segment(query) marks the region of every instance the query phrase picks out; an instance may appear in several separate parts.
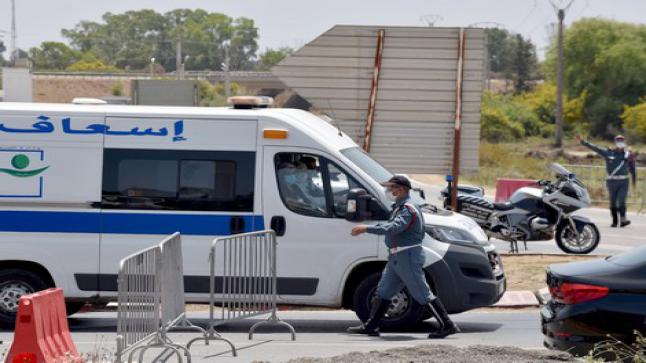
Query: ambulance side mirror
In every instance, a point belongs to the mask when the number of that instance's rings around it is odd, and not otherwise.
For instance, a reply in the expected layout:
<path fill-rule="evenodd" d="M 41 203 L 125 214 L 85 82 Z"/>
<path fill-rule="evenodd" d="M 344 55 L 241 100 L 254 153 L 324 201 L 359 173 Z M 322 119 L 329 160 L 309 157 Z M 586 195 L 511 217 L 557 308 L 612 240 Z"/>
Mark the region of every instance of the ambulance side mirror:
<path fill-rule="evenodd" d="M 367 219 L 369 215 L 368 206 L 370 200 L 372 197 L 363 189 L 357 188 L 349 190 L 347 197 L 346 210 L 346 214 L 345 219 L 351 222 L 359 222 Z"/>

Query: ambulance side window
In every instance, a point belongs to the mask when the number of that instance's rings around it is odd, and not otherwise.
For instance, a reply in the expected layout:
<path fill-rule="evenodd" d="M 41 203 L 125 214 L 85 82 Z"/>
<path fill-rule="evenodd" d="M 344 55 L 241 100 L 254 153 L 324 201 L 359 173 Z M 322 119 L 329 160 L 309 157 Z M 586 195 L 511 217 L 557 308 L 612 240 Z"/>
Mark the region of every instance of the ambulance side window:
<path fill-rule="evenodd" d="M 345 218 L 347 199 L 347 195 L 350 189 L 361 187 L 354 179 L 333 163 L 327 159 L 316 155 L 303 153 L 280 153 L 275 156 L 274 160 L 280 196 L 286 207 L 296 213 L 314 217 L 331 218 Z"/>
<path fill-rule="evenodd" d="M 329 210 L 323 184 L 323 176 L 321 166 L 321 158 L 315 155 L 299 153 L 280 153 L 276 155 L 274 160 L 280 195 L 283 202 L 287 208 L 296 213 L 316 217 L 332 217 Z"/>
<path fill-rule="evenodd" d="M 105 149 L 104 154 L 102 202 L 100 207 L 111 209 L 149 209 L 199 211 L 253 211 L 253 199 L 255 167 L 255 152 L 231 152 L 162 150 Z"/>

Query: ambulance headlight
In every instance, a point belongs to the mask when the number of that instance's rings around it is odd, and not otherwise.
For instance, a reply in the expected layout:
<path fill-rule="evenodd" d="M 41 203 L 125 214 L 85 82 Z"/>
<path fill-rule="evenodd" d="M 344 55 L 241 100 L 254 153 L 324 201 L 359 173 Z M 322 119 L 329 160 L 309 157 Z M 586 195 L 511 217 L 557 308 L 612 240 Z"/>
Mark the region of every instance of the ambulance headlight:
<path fill-rule="evenodd" d="M 450 243 L 454 242 L 469 243 L 480 244 L 480 242 L 473 236 L 469 233 L 463 230 L 456 228 L 444 226 L 432 225 L 426 225 L 426 232 L 433 238 L 440 241 Z"/>

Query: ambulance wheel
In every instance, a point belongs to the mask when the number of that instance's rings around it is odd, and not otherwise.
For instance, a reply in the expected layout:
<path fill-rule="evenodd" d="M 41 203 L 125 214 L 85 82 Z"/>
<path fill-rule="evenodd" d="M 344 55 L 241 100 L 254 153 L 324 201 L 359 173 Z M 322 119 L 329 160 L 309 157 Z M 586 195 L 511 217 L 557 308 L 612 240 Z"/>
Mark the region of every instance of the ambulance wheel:
<path fill-rule="evenodd" d="M 19 304 L 20 297 L 26 295 L 49 288 L 46 283 L 39 275 L 30 271 L 21 269 L 5 269 L 0 271 L 0 325 L 4 328 L 14 326 Z"/>
<path fill-rule="evenodd" d="M 416 302 L 405 289 L 392 298 L 389 309 L 381 323 L 381 327 L 386 330 L 391 330 L 411 328 L 424 320 L 425 312 L 425 308 Z M 369 275 L 356 287 L 353 297 L 353 309 L 360 320 L 365 322 L 369 318 L 371 301 L 376 292 L 377 285 L 382 273 L 374 273 Z"/>

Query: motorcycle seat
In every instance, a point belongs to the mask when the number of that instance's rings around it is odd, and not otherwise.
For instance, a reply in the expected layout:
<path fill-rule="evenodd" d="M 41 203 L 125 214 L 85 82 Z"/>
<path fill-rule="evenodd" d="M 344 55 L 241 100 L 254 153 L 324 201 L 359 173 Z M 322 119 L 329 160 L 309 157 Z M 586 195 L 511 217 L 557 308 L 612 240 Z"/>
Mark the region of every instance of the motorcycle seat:
<path fill-rule="evenodd" d="M 474 205 L 487 209 L 494 209 L 494 207 L 492 203 L 488 201 L 481 197 L 468 195 L 458 194 L 457 198 L 460 203 L 465 203 Z"/>
<path fill-rule="evenodd" d="M 495 209 L 501 211 L 506 211 L 514 209 L 514 205 L 510 202 L 506 202 L 502 203 L 493 203 Z"/>

